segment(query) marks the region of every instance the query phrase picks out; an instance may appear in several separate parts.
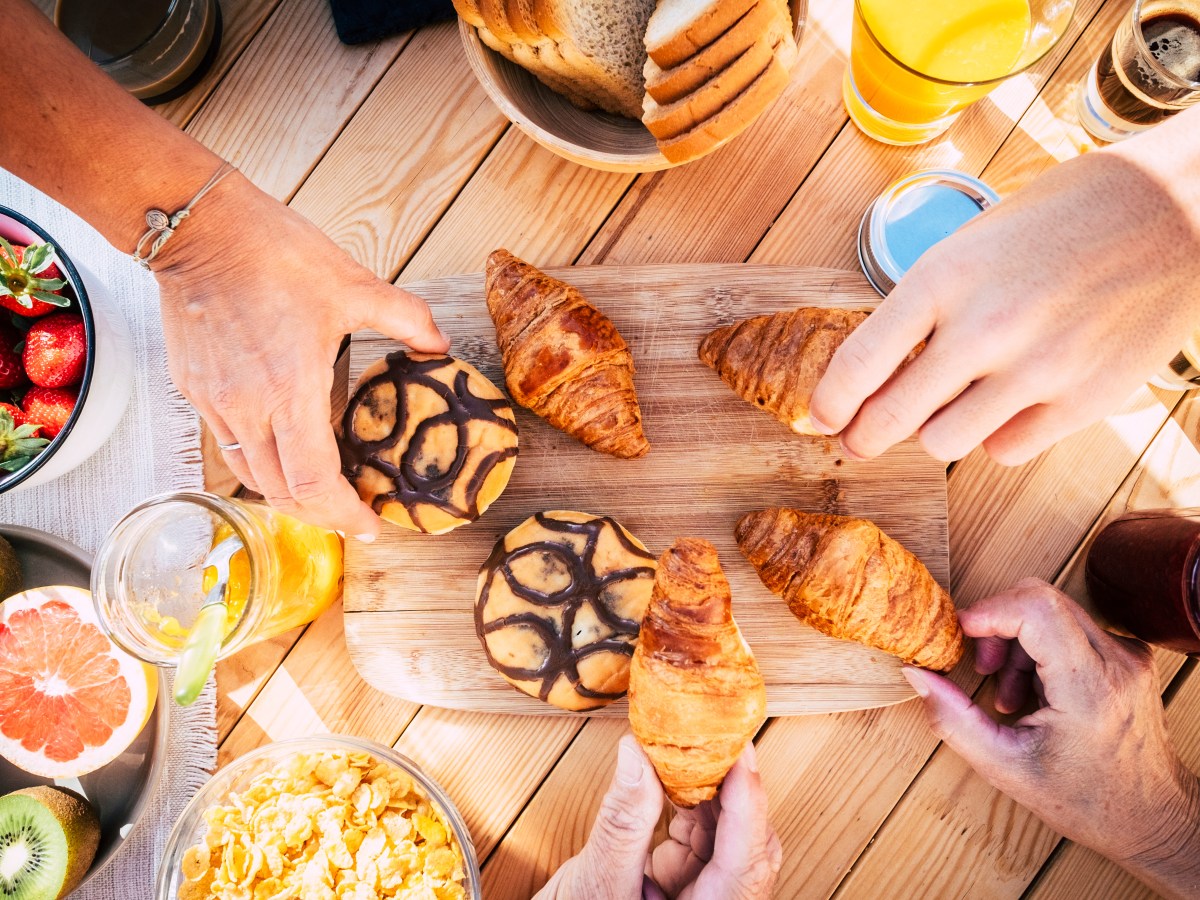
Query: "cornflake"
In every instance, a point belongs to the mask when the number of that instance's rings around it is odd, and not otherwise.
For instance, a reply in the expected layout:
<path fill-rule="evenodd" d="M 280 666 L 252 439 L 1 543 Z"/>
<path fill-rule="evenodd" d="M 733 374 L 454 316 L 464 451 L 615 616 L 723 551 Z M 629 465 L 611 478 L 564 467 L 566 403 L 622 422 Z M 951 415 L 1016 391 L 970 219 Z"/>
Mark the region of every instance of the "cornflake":
<path fill-rule="evenodd" d="M 329 751 L 295 754 L 255 778 L 244 791 L 230 795 L 226 804 L 207 809 L 205 837 L 184 854 L 178 900 L 466 900 L 464 856 L 453 831 L 408 774 L 363 752 Z"/>

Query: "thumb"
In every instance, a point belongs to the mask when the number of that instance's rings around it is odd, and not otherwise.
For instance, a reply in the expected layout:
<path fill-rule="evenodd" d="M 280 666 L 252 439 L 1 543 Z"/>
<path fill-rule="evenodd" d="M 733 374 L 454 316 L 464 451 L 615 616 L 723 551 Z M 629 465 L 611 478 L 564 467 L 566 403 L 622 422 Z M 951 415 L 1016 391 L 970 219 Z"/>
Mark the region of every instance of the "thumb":
<path fill-rule="evenodd" d="M 663 794 L 650 763 L 632 736 L 627 735 L 619 742 L 617 769 L 608 791 L 602 802 L 586 845 L 574 861 L 572 880 L 577 886 L 586 887 L 585 892 L 571 895 L 602 900 L 621 900 L 641 896 L 644 870 L 654 832 L 662 812 Z"/>
<path fill-rule="evenodd" d="M 957 753 L 978 773 L 995 786 L 1007 780 L 1024 757 L 1023 743 L 1019 732 L 996 722 L 957 685 L 941 675 L 911 666 L 903 666 L 903 675 L 923 701 L 931 729 L 944 742 Z"/>
<path fill-rule="evenodd" d="M 449 341 L 437 326 L 427 303 L 416 295 L 391 285 L 380 284 L 376 290 L 361 298 L 356 298 L 359 313 L 355 328 L 370 327 L 389 337 L 404 342 L 415 351 L 433 353 L 443 353 L 449 350 Z"/>

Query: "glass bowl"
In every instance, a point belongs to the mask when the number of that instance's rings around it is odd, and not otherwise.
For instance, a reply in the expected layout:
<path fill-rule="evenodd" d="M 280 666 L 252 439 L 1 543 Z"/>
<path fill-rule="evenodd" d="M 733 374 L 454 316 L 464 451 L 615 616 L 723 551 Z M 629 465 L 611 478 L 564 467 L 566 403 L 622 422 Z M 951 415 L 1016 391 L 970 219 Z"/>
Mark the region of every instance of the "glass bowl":
<path fill-rule="evenodd" d="M 181 866 L 186 850 L 201 841 L 206 829 L 205 812 L 211 807 L 227 803 L 231 794 L 244 790 L 255 777 L 275 767 L 294 754 L 328 751 L 366 752 L 381 762 L 389 764 L 407 773 L 424 793 L 453 832 L 463 853 L 465 874 L 463 886 L 469 899 L 482 900 L 479 866 L 469 832 L 460 814 L 445 792 L 412 761 L 391 748 L 369 740 L 343 735 L 324 735 L 286 740 L 266 745 L 244 755 L 218 771 L 187 805 L 169 837 L 157 875 L 155 894 L 156 900 L 176 900 L 182 879 Z"/>

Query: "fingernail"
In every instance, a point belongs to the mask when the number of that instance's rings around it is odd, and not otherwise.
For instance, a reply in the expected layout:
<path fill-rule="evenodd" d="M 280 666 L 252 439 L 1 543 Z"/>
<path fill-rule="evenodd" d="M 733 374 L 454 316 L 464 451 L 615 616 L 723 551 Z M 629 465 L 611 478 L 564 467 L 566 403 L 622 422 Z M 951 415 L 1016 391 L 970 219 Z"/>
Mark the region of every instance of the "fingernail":
<path fill-rule="evenodd" d="M 376 535 L 369 533 L 355 535 L 356 540 L 363 543 L 373 543 L 376 539 Z"/>
<path fill-rule="evenodd" d="M 814 430 L 821 434 L 829 436 L 835 434 L 837 429 L 832 428 L 821 421 L 813 415 L 810 412 L 809 419 Z"/>
<path fill-rule="evenodd" d="M 859 461 L 863 461 L 868 458 L 857 453 L 846 445 L 843 440 L 840 444 L 843 455 L 852 460 Z"/>
<path fill-rule="evenodd" d="M 777 875 L 781 869 L 783 860 L 783 853 L 780 839 L 773 831 L 767 847 L 768 857 L 768 862 L 771 872 Z"/>
<path fill-rule="evenodd" d="M 929 695 L 929 690 L 923 675 L 918 669 L 908 666 L 904 666 L 901 671 L 903 676 L 908 682 L 915 692 L 922 698 L 927 698 Z"/>
<path fill-rule="evenodd" d="M 643 770 L 642 762 L 638 752 L 628 743 L 623 741 L 619 745 L 617 771 L 617 781 L 621 784 L 628 787 L 636 786 L 642 780 Z"/>
<path fill-rule="evenodd" d="M 745 762 L 750 771 L 758 773 L 758 765 L 756 755 L 756 749 L 753 740 L 747 743 L 744 752 Z"/>

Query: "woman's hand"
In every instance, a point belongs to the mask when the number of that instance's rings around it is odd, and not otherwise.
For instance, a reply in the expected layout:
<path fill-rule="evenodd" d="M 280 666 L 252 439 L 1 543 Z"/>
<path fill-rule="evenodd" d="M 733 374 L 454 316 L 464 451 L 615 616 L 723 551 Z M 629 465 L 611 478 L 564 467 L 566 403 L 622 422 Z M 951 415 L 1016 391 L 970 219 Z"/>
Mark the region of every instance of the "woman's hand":
<path fill-rule="evenodd" d="M 948 678 L 906 666 L 904 674 L 924 700 L 933 730 L 988 782 L 1034 812 L 1054 830 L 1109 857 L 1165 894 L 1195 897 L 1200 886 L 1200 782 L 1182 764 L 1169 739 L 1151 650 L 1140 642 L 1106 633 L 1071 599 L 1040 580 L 1027 579 L 1008 592 L 979 602 L 960 614 L 963 632 L 976 639 L 976 669 L 982 674 L 997 674 L 995 708 L 1002 713 L 1013 713 L 1035 700 L 1038 708 L 1010 725 L 997 724 Z"/>
<path fill-rule="evenodd" d="M 955 461 L 980 444 L 1001 464 L 1018 464 L 1115 409 L 1135 388 L 1163 369 L 1200 325 L 1200 113 L 1197 108 L 1126 144 L 1089 154 L 1055 168 L 927 252 L 871 316 L 840 347 L 812 398 L 811 415 L 825 433 L 839 433 L 848 453 L 869 459 L 916 433 L 932 457 Z M 921 354 L 898 374 L 895 369 L 921 340 L 929 341 Z"/>
<path fill-rule="evenodd" d="M 617 770 L 583 850 L 560 867 L 535 900 L 626 900 L 676 898 L 683 900 L 762 900 L 769 897 L 782 862 L 782 848 L 767 819 L 767 800 L 757 771 L 753 744 L 748 744 L 740 759 L 726 777 L 717 798 L 692 810 L 678 810 L 671 822 L 668 841 L 651 850 L 654 831 L 662 813 L 663 793 L 652 766 L 631 735 L 620 740 Z"/>
<path fill-rule="evenodd" d="M 330 421 L 333 365 L 344 334 L 371 327 L 422 352 L 443 352 L 449 348 L 423 300 L 384 282 L 351 259 L 310 222 L 233 173 L 206 195 L 152 265 L 161 287 L 163 321 L 172 378 L 184 396 L 192 402 L 222 444 L 240 443 L 240 449 L 225 451 L 226 462 L 244 484 L 263 495 L 272 506 L 306 520 L 370 540 L 378 533 L 380 520 L 341 475 L 340 458 Z"/>

